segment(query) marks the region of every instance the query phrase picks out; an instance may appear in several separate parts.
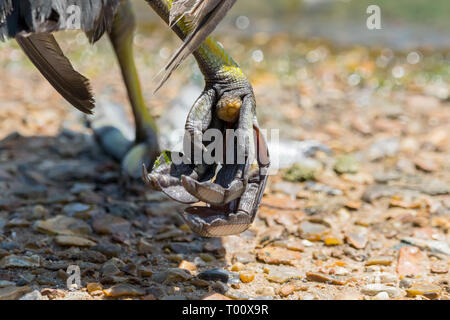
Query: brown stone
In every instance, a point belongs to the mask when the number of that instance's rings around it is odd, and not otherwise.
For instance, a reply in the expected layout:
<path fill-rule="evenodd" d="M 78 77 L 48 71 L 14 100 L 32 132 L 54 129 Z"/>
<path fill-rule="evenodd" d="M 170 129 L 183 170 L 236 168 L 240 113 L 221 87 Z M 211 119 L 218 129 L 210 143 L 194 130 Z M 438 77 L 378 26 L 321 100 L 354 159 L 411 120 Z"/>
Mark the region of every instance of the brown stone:
<path fill-rule="evenodd" d="M 4 288 L 0 288 L 0 300 L 16 300 L 20 298 L 24 295 L 32 291 L 31 287 L 25 286 L 23 287 L 9 286 Z"/>
<path fill-rule="evenodd" d="M 406 246 L 401 248 L 399 252 L 398 262 L 397 269 L 397 273 L 401 276 L 414 275 L 426 273 L 426 270 L 424 266 L 424 261 L 427 261 L 427 257 L 419 248 L 410 246 Z"/>
<path fill-rule="evenodd" d="M 283 264 L 290 265 L 294 266 L 299 259 L 301 258 L 301 254 L 298 252 L 282 248 L 272 247 L 268 247 L 263 249 L 258 250 L 257 255 L 257 259 L 263 262 L 270 264 Z"/>
<path fill-rule="evenodd" d="M 414 297 L 418 295 L 422 295 L 430 299 L 435 299 L 439 297 L 440 293 L 441 290 L 439 286 L 427 283 L 415 283 L 411 285 L 411 287 L 406 289 L 407 295 L 410 297 Z"/>
<path fill-rule="evenodd" d="M 119 284 L 105 290 L 103 290 L 104 294 L 108 297 L 118 298 L 119 297 L 133 297 L 144 296 L 146 292 L 142 289 L 132 285 L 128 284 Z"/>
<path fill-rule="evenodd" d="M 306 278 L 310 281 L 319 282 L 337 285 L 345 285 L 348 281 L 348 279 L 338 276 L 327 275 L 327 274 L 316 272 L 307 272 L 306 274 Z"/>

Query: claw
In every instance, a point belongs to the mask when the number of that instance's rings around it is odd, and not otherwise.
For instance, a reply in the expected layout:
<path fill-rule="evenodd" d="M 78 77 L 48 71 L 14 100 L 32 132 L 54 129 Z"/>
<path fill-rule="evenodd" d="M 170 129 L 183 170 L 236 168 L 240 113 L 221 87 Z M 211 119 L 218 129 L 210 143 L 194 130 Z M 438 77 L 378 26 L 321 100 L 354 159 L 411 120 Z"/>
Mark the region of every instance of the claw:
<path fill-rule="evenodd" d="M 204 237 L 218 237 L 239 234 L 247 230 L 252 224 L 256 216 L 264 191 L 268 177 L 267 170 L 270 164 L 270 160 L 266 141 L 255 121 L 254 128 L 257 137 L 255 141 L 256 149 L 258 153 L 257 158 L 259 169 L 250 174 L 249 181 L 245 188 L 245 190 L 240 198 L 232 201 L 225 206 L 219 207 L 210 206 L 204 207 L 195 206 L 187 208 L 181 215 L 188 226 L 197 234 Z M 211 188 L 208 188 L 209 192 L 211 192 Z M 218 193 L 222 196 L 222 191 Z M 216 199 L 220 198 L 216 196 Z"/>
<path fill-rule="evenodd" d="M 244 191 L 245 187 L 243 181 L 239 180 L 234 180 L 227 189 L 218 184 L 210 181 L 199 182 L 191 178 L 186 176 L 182 176 L 181 179 L 183 187 L 191 194 L 198 198 L 200 200 L 207 203 L 218 206 L 226 204 L 240 197 Z"/>

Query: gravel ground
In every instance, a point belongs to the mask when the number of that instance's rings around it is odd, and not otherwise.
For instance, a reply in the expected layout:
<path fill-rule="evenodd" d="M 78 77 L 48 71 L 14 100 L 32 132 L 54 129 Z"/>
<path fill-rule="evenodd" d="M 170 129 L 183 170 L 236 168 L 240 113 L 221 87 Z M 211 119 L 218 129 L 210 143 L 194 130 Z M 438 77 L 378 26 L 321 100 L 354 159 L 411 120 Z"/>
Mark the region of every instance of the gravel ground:
<path fill-rule="evenodd" d="M 33 70 L 24 65 L 15 48 L 3 45 L 0 55 L 15 59 L 1 68 L 7 80 L 0 88 L 1 119 L 0 164 L 0 299 L 279 299 L 300 300 L 323 299 L 449 299 L 450 213 L 450 143 L 449 139 L 450 101 L 431 86 L 405 85 L 371 94 L 370 102 L 362 104 L 356 102 L 367 95 L 367 87 L 327 80 L 317 84 L 327 73 L 317 64 L 306 68 L 310 75 L 297 85 L 254 67 L 249 69 L 257 97 L 263 126 L 270 128 L 282 128 L 282 138 L 320 141 L 332 150 L 331 154 L 320 152 L 283 170 L 271 178 L 258 216 L 253 226 L 241 235 L 215 239 L 202 239 L 191 233 L 178 214 L 184 208 L 158 193 L 147 190 L 141 181 L 132 181 L 120 175 L 120 166 L 104 155 L 77 117 Z M 108 98 L 123 104 L 126 100 L 122 90 L 118 70 L 93 79 L 97 93 L 114 89 Z M 186 79 L 181 77 L 152 102 L 152 112 L 157 116 L 163 114 L 163 106 L 176 98 Z M 69 275 L 74 268 L 80 270 L 81 288 L 67 287 Z M 277 105 L 277 116 L 270 111 L 272 105 Z M 351 57 L 361 49 L 347 52 Z"/>

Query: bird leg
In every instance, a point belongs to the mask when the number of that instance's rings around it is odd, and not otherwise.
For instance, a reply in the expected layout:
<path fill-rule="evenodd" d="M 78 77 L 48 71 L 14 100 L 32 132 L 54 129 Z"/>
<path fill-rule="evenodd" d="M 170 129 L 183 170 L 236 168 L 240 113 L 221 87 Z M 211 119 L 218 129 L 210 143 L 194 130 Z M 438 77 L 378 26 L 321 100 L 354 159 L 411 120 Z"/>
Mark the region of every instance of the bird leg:
<path fill-rule="evenodd" d="M 142 163 L 150 165 L 154 162 L 160 152 L 157 135 L 157 128 L 155 120 L 152 117 L 144 101 L 133 53 L 133 42 L 136 25 L 135 19 L 131 4 L 128 0 L 120 5 L 115 16 L 112 28 L 108 34 L 118 60 L 134 116 L 136 133 L 134 143 L 127 140 L 119 130 L 113 127 L 105 127 L 95 130 L 97 138 L 104 149 L 118 160 L 122 162 L 122 168 L 124 172 L 133 177 L 137 178 L 140 176 Z"/>
<path fill-rule="evenodd" d="M 191 143 L 183 148 L 186 155 L 190 150 L 203 152 L 209 149 L 204 135 L 210 129 L 218 129 L 225 135 L 227 129 L 234 129 L 237 133 L 237 141 L 224 139 L 227 145 L 226 153 L 234 151 L 236 155 L 241 155 L 240 161 L 223 162 L 216 174 L 219 163 L 208 164 L 194 160 L 175 164 L 172 160 L 174 155 L 166 151 L 155 164 L 150 174 L 144 169 L 144 179 L 150 187 L 162 191 L 175 200 L 185 203 L 207 202 L 208 207 L 191 207 L 182 215 L 186 222 L 195 232 L 203 236 L 221 236 L 240 233 L 246 230 L 254 220 L 265 186 L 269 161 L 266 142 L 260 132 L 256 117 L 256 103 L 252 87 L 237 63 L 236 63 L 213 38 L 209 38 L 193 53 L 205 78 L 205 89 L 190 111 L 186 123 L 185 139 Z M 171 0 L 146 0 L 165 22 L 169 24 Z M 182 18 L 171 28 L 183 40 L 192 32 L 192 28 L 186 18 Z M 257 169 L 253 170 L 255 158 Z"/>

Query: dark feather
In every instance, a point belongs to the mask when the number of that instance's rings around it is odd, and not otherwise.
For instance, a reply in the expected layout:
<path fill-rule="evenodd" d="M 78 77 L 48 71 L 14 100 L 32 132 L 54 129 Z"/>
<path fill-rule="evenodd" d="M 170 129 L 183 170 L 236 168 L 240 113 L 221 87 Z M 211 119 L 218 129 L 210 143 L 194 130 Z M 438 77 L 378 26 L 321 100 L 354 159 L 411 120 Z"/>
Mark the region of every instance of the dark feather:
<path fill-rule="evenodd" d="M 223 19 L 236 2 L 238 0 L 223 0 L 219 1 L 215 0 L 202 0 L 200 5 L 195 13 L 194 17 L 197 21 L 200 17 L 201 20 L 197 22 L 193 21 L 196 25 L 194 31 L 185 39 L 183 44 L 177 51 L 163 70 L 164 72 L 162 79 L 156 89 L 155 92 L 159 90 L 184 60 L 198 48 L 215 29 L 217 26 Z"/>
<path fill-rule="evenodd" d="M 95 103 L 88 79 L 76 71 L 74 69 L 70 62 L 64 54 L 52 34 L 33 34 L 27 37 L 18 35 L 16 39 L 18 43 L 29 58 L 42 74 L 50 83 L 68 102 L 81 111 L 88 114 L 92 114 Z"/>
<path fill-rule="evenodd" d="M 76 28 L 89 33 L 92 37 L 90 38 L 91 42 L 97 41 L 105 32 L 111 29 L 115 13 L 122 0 L 13 0 L 0 0 L 0 39 L 7 37 L 13 38 L 18 34 L 41 33 L 48 33 Z M 75 11 L 71 11 L 72 8 L 78 8 L 79 16 L 79 25 L 75 26 L 67 23 Z"/>

